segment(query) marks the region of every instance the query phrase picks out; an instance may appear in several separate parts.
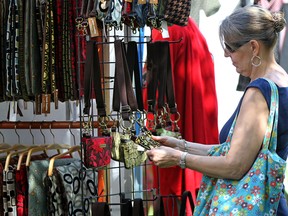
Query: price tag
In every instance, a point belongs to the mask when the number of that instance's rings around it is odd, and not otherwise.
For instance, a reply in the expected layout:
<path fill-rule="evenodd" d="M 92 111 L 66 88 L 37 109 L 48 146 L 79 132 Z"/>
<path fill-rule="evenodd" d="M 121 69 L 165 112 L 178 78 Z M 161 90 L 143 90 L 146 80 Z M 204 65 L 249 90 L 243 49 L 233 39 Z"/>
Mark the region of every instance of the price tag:
<path fill-rule="evenodd" d="M 169 35 L 167 22 L 165 21 L 163 21 L 162 24 L 162 37 L 165 38 L 169 38 L 170 36 Z"/>
<path fill-rule="evenodd" d="M 90 32 L 90 36 L 92 37 L 96 37 L 100 35 L 99 34 L 96 18 L 95 17 L 91 17 L 89 18 L 88 19 L 88 23 Z"/>

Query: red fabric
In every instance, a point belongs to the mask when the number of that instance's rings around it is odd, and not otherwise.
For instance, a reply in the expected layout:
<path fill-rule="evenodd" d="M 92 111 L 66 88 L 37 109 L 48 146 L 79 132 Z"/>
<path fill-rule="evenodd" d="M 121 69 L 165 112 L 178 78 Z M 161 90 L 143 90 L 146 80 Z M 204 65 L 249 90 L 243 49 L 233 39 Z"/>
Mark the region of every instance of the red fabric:
<path fill-rule="evenodd" d="M 28 198 L 27 200 L 28 192 L 28 188 L 27 177 L 26 168 L 25 164 L 22 164 L 20 168 L 20 170 L 16 170 L 15 173 L 15 184 L 17 203 L 17 215 L 20 216 L 28 216 Z"/>
<path fill-rule="evenodd" d="M 171 43 L 170 46 L 172 71 L 174 80 L 175 94 L 178 110 L 181 116 L 179 123 L 182 137 L 189 141 L 210 144 L 214 144 L 219 142 L 218 133 L 218 113 L 213 60 L 204 37 L 198 28 L 196 23 L 190 18 L 187 26 L 183 27 L 175 25 L 168 27 L 169 39 L 163 39 L 161 32 L 154 29 L 152 32 L 153 41 L 161 40 L 176 41 L 182 38 L 181 42 L 177 43 Z M 187 169 L 184 171 L 178 167 L 159 169 L 160 181 L 160 195 L 167 195 L 172 194 L 181 195 L 185 189 L 191 191 L 195 202 L 196 196 L 196 192 L 199 187 L 202 176 L 203 175 L 195 171 Z M 157 175 L 154 175 L 154 181 L 158 186 Z M 147 99 L 147 92 L 144 92 L 144 100 Z M 192 215 L 191 211 L 188 210 L 187 215 Z M 168 210 L 171 216 L 172 209 Z M 175 211 L 174 215 L 178 215 Z"/>

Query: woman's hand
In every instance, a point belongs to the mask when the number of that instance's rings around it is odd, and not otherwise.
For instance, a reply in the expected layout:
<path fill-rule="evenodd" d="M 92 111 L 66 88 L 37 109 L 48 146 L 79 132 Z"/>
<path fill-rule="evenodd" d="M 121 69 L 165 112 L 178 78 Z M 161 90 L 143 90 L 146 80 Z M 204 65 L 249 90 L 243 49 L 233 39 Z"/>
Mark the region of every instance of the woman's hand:
<path fill-rule="evenodd" d="M 171 148 L 172 147 L 160 146 L 162 147 L 155 148 L 146 152 L 150 160 L 156 165 L 162 168 L 165 168 L 174 166 L 179 165 L 179 163 L 182 152 L 178 150 Z M 170 138 L 166 137 L 168 138 L 161 137 L 161 141 L 162 141 L 166 144 L 171 144 L 170 139 Z M 178 139 L 173 138 L 176 140 Z"/>
<path fill-rule="evenodd" d="M 158 142 L 162 145 L 169 147 L 178 149 L 178 146 L 179 142 L 182 142 L 178 139 L 173 137 L 165 136 L 152 136 L 153 139 Z"/>

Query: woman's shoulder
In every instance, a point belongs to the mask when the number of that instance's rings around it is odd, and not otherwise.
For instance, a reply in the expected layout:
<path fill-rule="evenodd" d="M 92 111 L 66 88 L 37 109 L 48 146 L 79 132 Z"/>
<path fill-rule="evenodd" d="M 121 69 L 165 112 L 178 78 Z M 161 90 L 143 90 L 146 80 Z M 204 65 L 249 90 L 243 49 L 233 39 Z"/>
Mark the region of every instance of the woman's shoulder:
<path fill-rule="evenodd" d="M 263 78 L 260 78 L 256 79 L 250 82 L 248 86 L 246 87 L 248 88 L 255 87 L 253 88 L 257 88 L 263 93 L 261 94 L 267 95 L 265 94 L 270 94 L 271 90 L 269 82 L 265 79 Z"/>

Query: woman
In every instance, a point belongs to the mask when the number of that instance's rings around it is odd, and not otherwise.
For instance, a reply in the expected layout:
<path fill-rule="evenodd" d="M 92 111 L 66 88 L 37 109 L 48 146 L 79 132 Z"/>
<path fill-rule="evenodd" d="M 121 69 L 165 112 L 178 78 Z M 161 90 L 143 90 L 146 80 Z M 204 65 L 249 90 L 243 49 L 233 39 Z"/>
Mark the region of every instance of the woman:
<path fill-rule="evenodd" d="M 279 114 L 278 125 L 277 154 L 286 161 L 288 153 L 288 78 L 286 71 L 275 61 L 274 50 L 276 43 L 277 45 L 278 34 L 284 27 L 286 23 L 282 13 L 273 13 L 258 6 L 248 6 L 236 10 L 221 23 L 219 31 L 220 39 L 224 49 L 224 56 L 230 58 L 238 73 L 251 79 L 251 81 L 247 88 L 234 113 L 221 130 L 220 135 L 220 143 L 224 143 L 236 114 L 238 111 L 238 115 L 231 143 L 231 148 L 226 156 L 211 157 L 207 155 L 213 145 L 206 145 L 190 142 L 169 137 L 153 137 L 156 141 L 160 142 L 163 146 L 148 151 L 147 154 L 154 164 L 160 167 L 168 167 L 178 165 L 183 168 L 188 168 L 201 172 L 207 176 L 215 178 L 240 180 L 248 171 L 255 160 L 262 145 L 263 139 L 267 125 L 271 97 L 269 84 L 265 80 L 260 78 L 267 78 L 274 82 L 277 86 L 279 94 Z M 288 215 L 288 209 L 284 194 L 282 194 L 278 208 L 277 215 Z"/>

